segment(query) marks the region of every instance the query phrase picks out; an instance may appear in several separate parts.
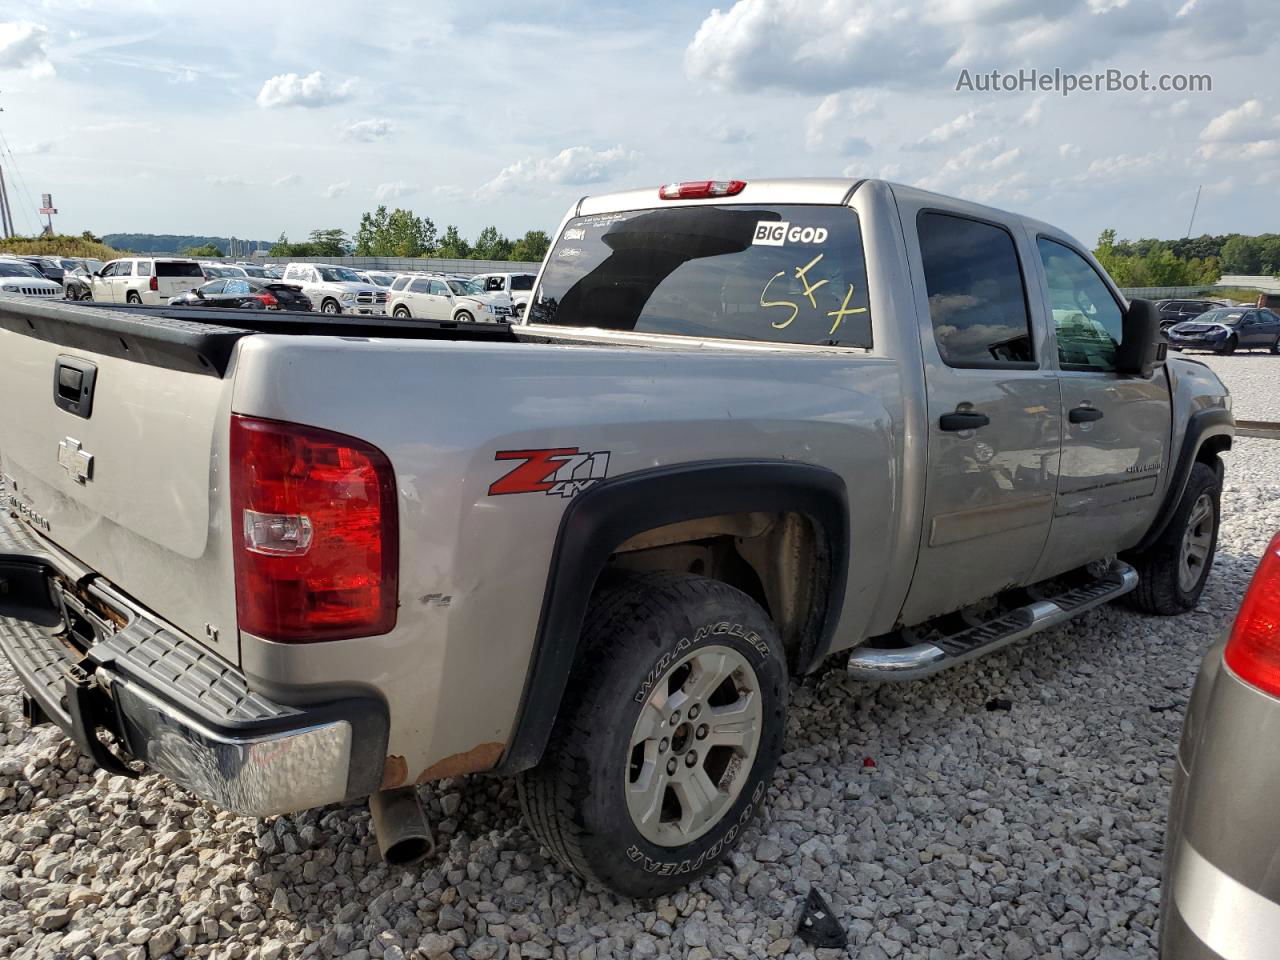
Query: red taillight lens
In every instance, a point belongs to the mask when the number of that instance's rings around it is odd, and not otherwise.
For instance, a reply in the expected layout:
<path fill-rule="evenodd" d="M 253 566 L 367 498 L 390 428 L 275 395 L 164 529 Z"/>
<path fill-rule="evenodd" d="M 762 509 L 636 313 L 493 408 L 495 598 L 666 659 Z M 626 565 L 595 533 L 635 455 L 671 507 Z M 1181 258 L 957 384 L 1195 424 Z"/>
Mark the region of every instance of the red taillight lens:
<path fill-rule="evenodd" d="M 306 426 L 232 415 L 230 442 L 230 487 L 239 629 L 271 641 L 298 642 L 343 639 L 387 633 L 396 623 L 398 583 L 398 522 L 394 475 L 389 460 L 380 450 L 355 438 Z"/>
<path fill-rule="evenodd" d="M 269 292 L 264 291 L 256 296 L 257 301 L 258 300 L 266 307 L 278 306 L 279 302 L 275 296 Z"/>
<path fill-rule="evenodd" d="M 150 277 L 149 284 L 149 289 L 152 291 L 158 291 L 158 277 L 154 274 Z"/>
<path fill-rule="evenodd" d="M 1280 534 L 1276 535 L 1264 553 L 1247 590 L 1226 645 L 1225 658 L 1227 664 L 1242 680 L 1274 696 L 1280 696 Z"/>
<path fill-rule="evenodd" d="M 717 181 L 691 181 L 666 184 L 659 188 L 660 199 L 695 199 L 730 196 L 740 193 L 746 187 L 746 182 L 739 180 Z"/>

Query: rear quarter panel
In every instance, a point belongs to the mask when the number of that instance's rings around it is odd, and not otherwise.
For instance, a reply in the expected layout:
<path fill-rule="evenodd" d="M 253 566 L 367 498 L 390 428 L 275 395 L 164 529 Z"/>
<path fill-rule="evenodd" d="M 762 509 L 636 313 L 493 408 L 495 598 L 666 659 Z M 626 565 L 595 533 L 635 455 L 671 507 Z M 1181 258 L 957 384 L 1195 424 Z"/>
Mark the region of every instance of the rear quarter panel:
<path fill-rule="evenodd" d="M 386 452 L 396 471 L 400 513 L 400 603 L 397 627 L 382 637 L 292 647 L 241 635 L 242 666 L 262 687 L 306 683 L 379 690 L 391 707 L 387 785 L 485 769 L 497 763 L 511 733 L 531 657 L 558 526 L 568 499 L 541 492 L 491 496 L 488 489 L 516 464 L 495 459 L 497 452 L 555 447 L 607 453 L 609 477 L 663 465 L 730 458 L 787 459 L 828 467 L 848 482 L 853 550 L 838 647 L 859 641 L 891 570 L 885 555 L 901 508 L 902 389 L 898 362 L 838 349 L 828 353 L 695 348 L 661 349 L 576 345 L 379 341 L 259 336 L 240 342 L 233 406 L 238 413 L 304 423 L 365 438 Z"/>

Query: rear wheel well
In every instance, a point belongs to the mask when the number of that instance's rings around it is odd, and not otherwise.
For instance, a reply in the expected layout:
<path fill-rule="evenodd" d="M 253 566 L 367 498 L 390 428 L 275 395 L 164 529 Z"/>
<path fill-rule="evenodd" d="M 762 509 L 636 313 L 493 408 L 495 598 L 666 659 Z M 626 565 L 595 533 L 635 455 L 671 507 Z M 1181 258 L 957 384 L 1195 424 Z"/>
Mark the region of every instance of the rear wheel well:
<path fill-rule="evenodd" d="M 693 574 L 724 582 L 746 593 L 766 610 L 782 636 L 792 671 L 807 669 L 809 656 L 822 630 L 830 586 L 828 553 L 825 538 L 808 517 L 798 513 L 749 512 L 699 518 L 657 527 L 632 536 L 617 547 L 610 556 L 605 569 L 641 572 L 666 571 Z"/>

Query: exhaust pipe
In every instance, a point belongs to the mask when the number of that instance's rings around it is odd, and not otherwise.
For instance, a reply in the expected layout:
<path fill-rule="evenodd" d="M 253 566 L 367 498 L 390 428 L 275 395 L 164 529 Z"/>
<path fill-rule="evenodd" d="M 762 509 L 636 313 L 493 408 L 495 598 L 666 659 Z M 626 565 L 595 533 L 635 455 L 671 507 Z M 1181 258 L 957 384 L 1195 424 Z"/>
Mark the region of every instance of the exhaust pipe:
<path fill-rule="evenodd" d="M 376 792 L 369 797 L 369 806 L 378 846 L 385 862 L 393 866 L 411 866 L 420 862 L 432 854 L 435 848 L 434 838 L 426 818 L 415 785 Z"/>

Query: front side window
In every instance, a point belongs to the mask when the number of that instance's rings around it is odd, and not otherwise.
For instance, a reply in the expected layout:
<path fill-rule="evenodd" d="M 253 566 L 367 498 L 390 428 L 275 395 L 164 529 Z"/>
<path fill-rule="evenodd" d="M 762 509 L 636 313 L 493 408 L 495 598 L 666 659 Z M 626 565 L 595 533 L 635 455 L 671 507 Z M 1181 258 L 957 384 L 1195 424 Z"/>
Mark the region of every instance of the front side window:
<path fill-rule="evenodd" d="M 227 281 L 219 279 L 203 285 L 200 289 L 205 296 L 222 295 L 226 288 Z"/>
<path fill-rule="evenodd" d="M 1013 238 L 1004 227 L 948 214 L 922 212 L 918 219 L 918 231 L 931 320 L 938 350 L 944 362 L 953 367 L 1033 366 L 1035 362 L 1025 287 Z"/>
<path fill-rule="evenodd" d="M 450 293 L 443 281 L 437 280 L 429 280 L 429 292 L 434 295 L 446 296 Z"/>
<path fill-rule="evenodd" d="M 780 343 L 871 347 L 871 326 L 862 242 L 857 214 L 846 207 L 830 205 L 697 205 L 578 217 L 568 222 L 554 245 L 529 309 L 529 322 L 572 327 Z"/>
<path fill-rule="evenodd" d="M 1044 269 L 1057 341 L 1059 362 L 1063 369 L 1109 371 L 1116 370 L 1116 351 L 1123 336 L 1123 317 L 1121 308 L 1095 269 L 1075 250 L 1051 239 L 1040 237 L 1036 242 Z"/>

